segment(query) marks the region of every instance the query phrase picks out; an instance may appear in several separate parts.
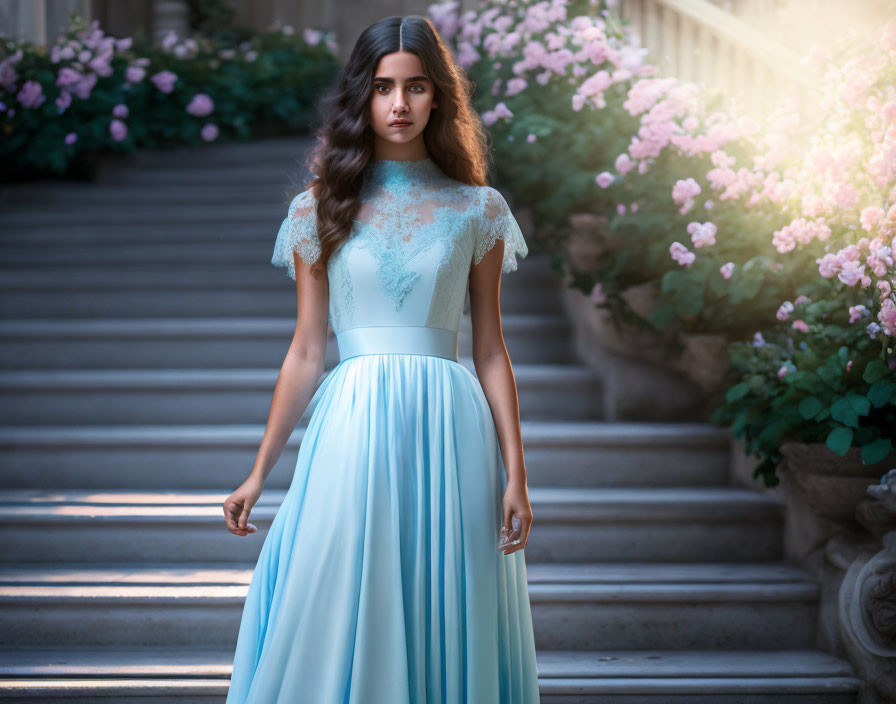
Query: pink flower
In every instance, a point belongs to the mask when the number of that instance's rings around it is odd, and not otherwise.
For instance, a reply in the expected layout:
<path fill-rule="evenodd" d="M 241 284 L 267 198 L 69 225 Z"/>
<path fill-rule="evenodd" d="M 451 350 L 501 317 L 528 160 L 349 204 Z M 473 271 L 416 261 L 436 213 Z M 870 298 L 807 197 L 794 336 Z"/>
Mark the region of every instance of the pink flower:
<path fill-rule="evenodd" d="M 786 300 L 779 308 L 776 313 L 777 319 L 783 321 L 788 319 L 789 315 L 794 309 L 794 307 L 792 303 Z"/>
<path fill-rule="evenodd" d="M 201 93 L 196 93 L 185 108 L 188 113 L 194 116 L 203 117 L 211 114 L 214 110 L 214 104 L 212 100 L 207 94 Z"/>
<path fill-rule="evenodd" d="M 672 196 L 673 200 L 676 204 L 681 205 L 701 192 L 701 188 L 693 178 L 689 178 L 685 180 L 678 180 L 673 187 Z"/>
<path fill-rule="evenodd" d="M 792 328 L 799 330 L 803 332 L 808 332 L 808 325 L 802 320 L 795 320 L 792 324 Z"/>
<path fill-rule="evenodd" d="M 606 171 L 604 171 L 597 175 L 595 179 L 596 184 L 602 188 L 606 188 L 613 183 L 614 179 L 613 175 Z"/>
<path fill-rule="evenodd" d="M 63 67 L 60 71 L 55 83 L 56 87 L 64 87 L 78 84 L 83 78 L 84 75 L 74 69 L 67 67 Z"/>
<path fill-rule="evenodd" d="M 860 216 L 860 224 L 866 231 L 871 232 L 877 225 L 884 215 L 883 207 L 868 207 L 863 209 Z"/>
<path fill-rule="evenodd" d="M 219 131 L 218 126 L 212 123 L 206 123 L 202 128 L 200 133 L 203 140 L 207 142 L 214 141 L 218 137 Z"/>
<path fill-rule="evenodd" d="M 139 83 L 145 76 L 146 70 L 138 66 L 129 66 L 126 70 L 125 76 L 127 81 L 134 84 Z"/>
<path fill-rule="evenodd" d="M 603 292 L 601 283 L 597 282 L 593 287 L 589 295 L 589 299 L 592 303 L 597 304 L 601 303 L 606 302 L 607 298 Z"/>
<path fill-rule="evenodd" d="M 638 202 L 634 202 L 630 204 L 630 210 L 633 214 L 638 212 Z"/>
<path fill-rule="evenodd" d="M 787 375 L 789 371 L 788 366 L 787 364 L 783 364 L 779 369 L 777 373 L 778 379 L 782 379 Z"/>
<path fill-rule="evenodd" d="M 728 262 L 720 268 L 720 272 L 724 279 L 729 280 L 733 274 L 734 266 L 735 266 L 733 262 Z"/>
<path fill-rule="evenodd" d="M 513 117 L 513 113 L 507 107 L 504 102 L 499 102 L 494 108 L 483 113 L 482 118 L 486 125 L 491 125 L 500 119 Z"/>
<path fill-rule="evenodd" d="M 695 260 L 695 254 L 687 249 L 684 245 L 679 242 L 673 242 L 669 250 L 672 257 L 680 266 L 690 266 Z"/>
<path fill-rule="evenodd" d="M 870 313 L 864 305 L 857 305 L 849 307 L 849 312 L 850 316 L 849 321 L 851 324 L 856 322 L 866 315 Z"/>
<path fill-rule="evenodd" d="M 896 336 L 896 304 L 892 299 L 888 297 L 881 302 L 881 309 L 878 314 L 878 318 L 886 334 L 890 336 Z"/>
<path fill-rule="evenodd" d="M 528 84 L 525 79 L 518 77 L 514 77 L 507 81 L 505 92 L 506 96 L 512 96 L 524 90 Z"/>
<path fill-rule="evenodd" d="M 606 90 L 612 83 L 610 75 L 606 70 L 600 70 L 580 85 L 579 91 L 587 97 L 590 97 Z"/>
<path fill-rule="evenodd" d="M 527 137 L 527 142 L 532 143 L 534 143 L 537 139 L 535 134 L 534 133 L 530 133 Z"/>
<path fill-rule="evenodd" d="M 713 245 L 716 243 L 715 236 L 717 228 L 713 222 L 700 223 L 695 221 L 688 224 L 687 229 L 688 233 L 691 234 L 693 243 L 696 248 Z"/>
<path fill-rule="evenodd" d="M 811 302 L 810 298 L 804 295 L 799 295 L 794 301 L 794 306 L 800 305 L 802 304 Z"/>
<path fill-rule="evenodd" d="M 837 276 L 840 281 L 850 286 L 855 286 L 860 280 L 864 271 L 864 264 L 860 264 L 856 261 L 849 260 L 843 262 L 841 270 Z"/>
<path fill-rule="evenodd" d="M 837 254 L 829 253 L 820 258 L 815 260 L 819 265 L 819 272 L 822 277 L 827 278 L 831 278 L 839 272 L 841 264 Z"/>
<path fill-rule="evenodd" d="M 119 142 L 125 139 L 128 134 L 128 129 L 125 123 L 117 119 L 113 119 L 110 123 L 109 130 L 114 140 Z"/>
<path fill-rule="evenodd" d="M 621 204 L 617 204 L 617 214 L 622 215 L 626 214 L 626 209 L 625 205 L 620 203 Z"/>
<path fill-rule="evenodd" d="M 115 117 L 122 118 L 126 118 L 129 114 L 129 110 L 127 105 L 119 103 L 113 107 L 113 111 L 112 112 Z"/>
<path fill-rule="evenodd" d="M 63 113 L 71 104 L 72 100 L 71 94 L 65 91 L 62 91 L 55 101 L 59 114 Z"/>
<path fill-rule="evenodd" d="M 303 32 L 303 38 L 305 42 L 311 46 L 317 46 L 320 42 L 323 36 L 322 31 L 306 28 Z M 284 34 L 287 33 L 284 27 Z M 294 28 L 287 26 L 291 30 Z M 288 33 L 291 34 L 292 30 Z"/>
<path fill-rule="evenodd" d="M 46 101 L 46 97 L 43 93 L 42 85 L 38 81 L 28 80 L 23 85 L 17 95 L 19 102 L 26 108 L 37 108 Z"/>
<path fill-rule="evenodd" d="M 615 159 L 614 165 L 618 172 L 622 175 L 624 175 L 635 167 L 627 153 L 622 153 Z"/>
<path fill-rule="evenodd" d="M 175 83 L 178 79 L 177 75 L 169 71 L 165 70 L 157 73 L 151 76 L 150 79 L 159 91 L 167 94 L 173 91 Z"/>
<path fill-rule="evenodd" d="M 78 135 L 74 132 L 69 132 L 66 136 L 64 140 L 66 145 L 70 145 L 75 143 L 78 139 Z"/>

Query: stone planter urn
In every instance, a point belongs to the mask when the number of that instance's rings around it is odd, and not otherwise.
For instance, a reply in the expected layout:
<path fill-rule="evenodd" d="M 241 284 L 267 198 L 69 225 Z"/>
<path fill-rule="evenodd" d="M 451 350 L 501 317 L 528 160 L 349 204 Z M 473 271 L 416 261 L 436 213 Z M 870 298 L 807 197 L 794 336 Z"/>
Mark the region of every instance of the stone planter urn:
<path fill-rule="evenodd" d="M 696 334 L 680 333 L 679 337 L 684 349 L 679 361 L 679 368 L 705 392 L 713 392 L 719 390 L 729 368 L 728 341 L 724 335 L 714 334 Z"/>
<path fill-rule="evenodd" d="M 842 458 L 822 443 L 807 444 L 796 442 L 787 442 L 782 445 L 781 450 L 784 460 L 780 465 L 780 470 L 786 475 L 789 489 L 796 499 L 805 504 L 814 515 L 837 521 L 855 521 L 857 504 L 867 498 L 867 487 L 877 482 L 890 469 L 896 467 L 896 451 L 874 465 L 862 465 L 860 448 L 852 447 Z"/>
<path fill-rule="evenodd" d="M 563 291 L 564 306 L 573 328 L 575 346 L 579 357 L 598 373 L 604 386 L 605 420 L 660 421 L 704 421 L 709 411 L 709 398 L 718 388 L 727 369 L 727 347 L 723 336 L 694 334 L 682 337 L 676 323 L 660 330 L 617 321 L 611 312 L 578 290 L 567 288 Z M 580 212 L 569 217 L 570 233 L 564 244 L 566 256 L 577 271 L 595 270 L 603 259 L 613 256 L 626 243 L 604 236 L 608 218 Z M 630 310 L 645 319 L 655 307 L 661 292 L 658 284 L 648 283 L 629 287 L 620 293 Z"/>

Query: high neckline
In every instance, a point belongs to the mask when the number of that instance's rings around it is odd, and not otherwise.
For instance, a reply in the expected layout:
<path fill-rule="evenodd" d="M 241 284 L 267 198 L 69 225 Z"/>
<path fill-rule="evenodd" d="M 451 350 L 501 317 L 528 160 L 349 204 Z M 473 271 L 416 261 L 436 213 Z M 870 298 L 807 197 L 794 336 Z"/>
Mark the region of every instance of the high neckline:
<path fill-rule="evenodd" d="M 414 160 L 397 160 L 385 159 L 375 160 L 368 163 L 368 172 L 372 181 L 378 183 L 388 183 L 406 181 L 428 181 L 442 173 L 438 166 L 430 156 Z"/>

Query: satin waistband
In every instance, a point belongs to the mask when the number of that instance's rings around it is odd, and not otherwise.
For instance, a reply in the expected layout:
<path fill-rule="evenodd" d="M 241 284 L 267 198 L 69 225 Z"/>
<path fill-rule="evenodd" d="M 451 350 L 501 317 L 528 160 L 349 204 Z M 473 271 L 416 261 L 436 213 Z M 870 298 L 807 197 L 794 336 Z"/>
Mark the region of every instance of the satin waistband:
<path fill-rule="evenodd" d="M 368 354 L 397 353 L 415 354 L 436 356 L 457 361 L 457 352 L 458 332 L 447 329 L 423 326 L 370 326 L 350 328 L 335 334 L 341 361 L 356 356 Z"/>

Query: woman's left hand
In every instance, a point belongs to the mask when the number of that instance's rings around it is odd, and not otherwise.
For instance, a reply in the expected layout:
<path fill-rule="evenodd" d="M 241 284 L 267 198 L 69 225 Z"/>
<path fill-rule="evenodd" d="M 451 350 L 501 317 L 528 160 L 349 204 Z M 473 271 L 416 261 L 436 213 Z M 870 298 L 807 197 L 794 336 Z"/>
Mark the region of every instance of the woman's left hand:
<path fill-rule="evenodd" d="M 503 499 L 503 521 L 502 526 L 506 531 L 508 538 L 511 542 L 519 540 L 516 544 L 502 549 L 505 555 L 523 549 L 526 545 L 532 521 L 532 512 L 528 496 L 528 490 L 525 482 L 518 482 L 510 480 L 506 486 Z M 515 532 L 512 523 L 514 518 L 519 519 L 519 528 Z"/>

